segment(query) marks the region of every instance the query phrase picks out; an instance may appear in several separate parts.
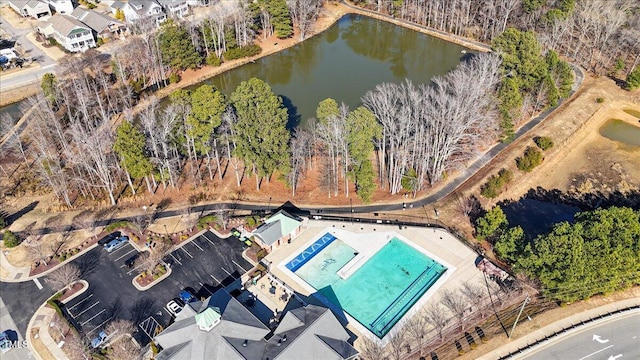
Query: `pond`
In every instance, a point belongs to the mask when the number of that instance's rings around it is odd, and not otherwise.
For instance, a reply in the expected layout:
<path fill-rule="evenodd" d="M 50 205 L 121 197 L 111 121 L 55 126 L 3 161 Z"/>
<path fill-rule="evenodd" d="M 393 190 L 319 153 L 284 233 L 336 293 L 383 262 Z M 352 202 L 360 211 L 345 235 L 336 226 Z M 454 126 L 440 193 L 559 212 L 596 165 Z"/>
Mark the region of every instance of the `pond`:
<path fill-rule="evenodd" d="M 620 142 L 626 145 L 630 145 L 634 147 L 640 147 L 640 128 L 622 120 L 618 119 L 609 119 L 604 125 L 600 127 L 599 132 L 602 136 L 614 141 Z"/>
<path fill-rule="evenodd" d="M 24 100 L 17 102 L 1 107 L 0 108 L 0 117 L 7 115 L 13 120 L 13 123 L 17 122 L 21 118 L 23 113 L 24 107 L 28 106 L 28 100 Z"/>
<path fill-rule="evenodd" d="M 315 111 L 319 102 L 330 97 L 347 104 L 352 109 L 360 105 L 360 99 L 366 92 L 382 82 L 401 82 L 407 77 L 415 83 L 426 83 L 434 76 L 444 74 L 454 68 L 470 50 L 462 46 L 379 20 L 359 15 L 345 15 L 326 31 L 291 48 L 260 59 L 204 81 L 215 86 L 228 96 L 242 81 L 255 77 L 266 81 L 277 95 L 281 96 L 290 113 L 289 126 L 293 127 L 315 116 Z"/>

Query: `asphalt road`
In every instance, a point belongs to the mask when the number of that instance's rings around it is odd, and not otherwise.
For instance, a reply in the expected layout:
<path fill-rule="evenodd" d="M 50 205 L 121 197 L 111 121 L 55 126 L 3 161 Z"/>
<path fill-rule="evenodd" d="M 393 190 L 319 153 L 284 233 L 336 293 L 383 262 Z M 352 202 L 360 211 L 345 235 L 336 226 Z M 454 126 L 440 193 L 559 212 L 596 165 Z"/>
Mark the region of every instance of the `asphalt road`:
<path fill-rule="evenodd" d="M 550 360 L 554 359 L 563 360 L 567 359 L 584 360 L 600 359 L 615 360 L 640 359 L 640 311 L 635 311 L 621 316 L 617 316 L 584 328 L 567 336 L 561 336 L 556 340 L 548 343 L 534 352 L 525 355 L 520 359 L 531 359 Z"/>
<path fill-rule="evenodd" d="M 18 73 L 3 76 L 0 80 L 0 91 L 8 90 L 20 86 L 38 81 L 46 72 L 53 72 L 56 64 L 55 61 L 48 56 L 32 43 L 26 36 L 32 30 L 31 28 L 23 29 L 19 29 L 14 27 L 2 17 L 0 15 L 0 21 L 2 24 L 2 29 L 11 36 L 11 39 L 21 46 L 25 52 L 25 56 L 32 58 L 37 58 L 40 68 L 31 70 L 26 69 Z"/>

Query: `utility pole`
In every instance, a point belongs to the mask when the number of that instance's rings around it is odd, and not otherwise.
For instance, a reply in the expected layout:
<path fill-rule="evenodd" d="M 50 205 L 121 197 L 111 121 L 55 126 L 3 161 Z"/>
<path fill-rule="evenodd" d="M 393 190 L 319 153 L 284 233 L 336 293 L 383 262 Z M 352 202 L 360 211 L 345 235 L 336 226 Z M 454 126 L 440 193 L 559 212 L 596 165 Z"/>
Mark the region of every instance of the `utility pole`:
<path fill-rule="evenodd" d="M 507 330 L 501 320 L 496 310 L 492 295 L 491 294 L 491 290 L 490 290 L 487 278 L 486 273 L 483 272 L 483 274 L 485 282 L 488 292 L 491 304 L 494 311 L 494 313 L 497 319 L 506 335 L 509 337 L 509 334 Z"/>
<path fill-rule="evenodd" d="M 511 330 L 511 332 L 508 336 L 510 339 L 512 335 L 518 322 L 521 315 L 526 305 L 530 300 L 529 296 L 527 296 L 523 302 L 523 303 L 518 314 L 516 319 Z"/>

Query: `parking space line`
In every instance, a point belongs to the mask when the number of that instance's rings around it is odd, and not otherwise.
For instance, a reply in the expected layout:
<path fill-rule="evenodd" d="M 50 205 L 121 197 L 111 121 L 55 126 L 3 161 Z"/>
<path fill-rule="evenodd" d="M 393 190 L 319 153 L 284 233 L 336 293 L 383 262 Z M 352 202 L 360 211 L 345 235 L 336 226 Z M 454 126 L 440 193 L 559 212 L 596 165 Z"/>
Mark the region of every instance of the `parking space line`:
<path fill-rule="evenodd" d="M 191 243 L 197 247 L 199 249 L 204 252 L 204 249 L 197 244 L 196 241 L 192 241 Z"/>
<path fill-rule="evenodd" d="M 79 301 L 79 302 L 72 306 L 67 308 L 69 311 L 79 305 L 83 302 L 91 298 L 94 294 L 92 293 L 83 299 Z"/>
<path fill-rule="evenodd" d="M 112 317 L 109 317 L 109 318 L 102 322 L 102 323 L 95 327 L 91 330 L 86 333 L 87 335 L 91 333 L 97 329 L 101 327 L 107 322 L 110 320 L 111 320 Z"/>
<path fill-rule="evenodd" d="M 87 311 L 94 307 L 100 303 L 98 300 L 97 302 L 93 304 L 78 314 L 73 317 L 76 318 L 80 316 L 86 312 Z"/>
<path fill-rule="evenodd" d="M 144 266 L 144 264 L 141 264 L 132 269 L 127 272 L 127 275 L 131 275 L 134 272 L 140 268 Z"/>
<path fill-rule="evenodd" d="M 215 245 L 207 236 L 203 234 L 202 238 L 203 236 L 210 244 L 215 246 Z"/>
<path fill-rule="evenodd" d="M 182 262 L 179 261 L 173 254 L 172 252 L 170 255 L 176 262 L 177 262 L 181 265 L 183 265 Z"/>
<path fill-rule="evenodd" d="M 201 282 L 199 282 L 201 288 L 208 292 L 210 296 L 213 295 L 211 291 L 209 291 L 205 285 L 206 284 L 204 284 Z"/>
<path fill-rule="evenodd" d="M 138 251 L 136 249 L 132 247 L 131 251 L 128 252 L 121 256 L 116 259 L 115 260 L 115 261 L 119 261 L 123 258 L 127 256 L 133 252 L 134 252 Z"/>
<path fill-rule="evenodd" d="M 248 271 L 241 266 L 241 265 L 236 262 L 234 261 L 236 260 L 232 260 L 233 264 L 234 264 L 242 269 L 245 273 L 248 272 Z"/>
<path fill-rule="evenodd" d="M 184 247 L 179 248 L 184 251 L 189 257 L 193 259 L 193 256 L 185 249 L 184 248 Z"/>
<path fill-rule="evenodd" d="M 222 284 L 223 283 L 214 276 L 210 274 L 210 275 L 218 284 Z"/>
<path fill-rule="evenodd" d="M 110 255 L 114 255 L 117 252 L 123 249 L 128 248 L 126 247 L 131 245 L 127 243 L 127 244 L 124 245 L 116 249 L 112 250 L 112 253 L 111 251 Z"/>
<path fill-rule="evenodd" d="M 235 280 L 237 278 L 234 276 L 228 271 L 224 268 L 223 267 L 219 267 Z"/>
<path fill-rule="evenodd" d="M 86 321 L 82 323 L 81 322 L 81 326 L 83 326 L 92 320 L 96 317 L 105 312 L 107 310 L 105 309 L 102 310 Z"/>

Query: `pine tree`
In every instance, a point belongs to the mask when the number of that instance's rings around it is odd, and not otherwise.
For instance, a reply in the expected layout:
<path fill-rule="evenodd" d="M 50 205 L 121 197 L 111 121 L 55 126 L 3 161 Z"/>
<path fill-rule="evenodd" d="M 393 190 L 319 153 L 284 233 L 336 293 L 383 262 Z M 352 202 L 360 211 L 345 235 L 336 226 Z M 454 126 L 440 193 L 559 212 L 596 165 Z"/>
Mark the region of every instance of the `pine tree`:
<path fill-rule="evenodd" d="M 287 109 L 283 106 L 282 99 L 273 92 L 268 84 L 258 78 L 253 78 L 242 82 L 231 95 L 230 99 L 237 115 L 238 120 L 234 127 L 236 148 L 235 155 L 244 161 L 246 166 L 253 169 L 256 176 L 256 188 L 259 189 L 259 178 L 270 177 L 276 169 L 284 172 L 288 171 L 290 153 L 289 148 L 290 133 L 286 127 L 288 118 Z"/>
<path fill-rule="evenodd" d="M 208 153 L 211 149 L 210 143 L 213 132 L 221 123 L 221 116 L 225 109 L 226 105 L 224 95 L 213 86 L 205 84 L 196 89 L 193 93 L 190 94 L 191 111 L 187 119 L 187 134 L 192 139 L 197 154 L 202 155 Z"/>
<path fill-rule="evenodd" d="M 144 134 L 129 122 L 125 119 L 118 128 L 114 145 L 114 150 L 119 157 L 121 166 L 124 168 L 131 178 L 136 179 L 141 179 L 151 174 L 153 170 L 153 166 L 150 160 L 145 153 L 145 138 Z M 136 193 L 130 180 L 128 178 L 133 193 Z M 149 181 L 146 182 L 150 191 Z"/>
<path fill-rule="evenodd" d="M 162 54 L 163 61 L 175 69 L 182 70 L 189 68 L 195 68 L 202 64 L 203 58 L 194 48 L 188 31 L 182 26 L 170 20 L 163 23 L 159 38 L 160 50 Z"/>

